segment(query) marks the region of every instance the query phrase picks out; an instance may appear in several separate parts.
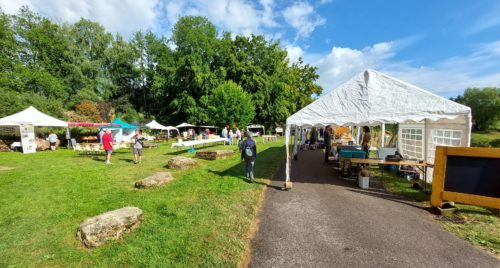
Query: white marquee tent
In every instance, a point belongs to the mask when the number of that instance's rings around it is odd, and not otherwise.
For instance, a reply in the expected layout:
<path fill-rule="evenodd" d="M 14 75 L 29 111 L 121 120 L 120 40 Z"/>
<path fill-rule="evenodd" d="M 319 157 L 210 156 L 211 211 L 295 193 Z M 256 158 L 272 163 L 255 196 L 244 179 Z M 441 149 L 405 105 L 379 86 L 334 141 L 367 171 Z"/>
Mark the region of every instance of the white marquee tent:
<path fill-rule="evenodd" d="M 147 127 L 151 129 L 162 130 L 168 130 L 168 128 L 167 127 L 162 125 L 157 122 L 157 121 L 154 120 L 145 125 Z"/>
<path fill-rule="evenodd" d="M 158 123 L 158 122 L 154 120 L 149 123 L 145 125 L 147 127 L 151 129 L 161 130 L 170 131 L 176 131 L 179 136 L 179 132 L 178 128 L 171 126 L 164 126 Z"/>
<path fill-rule="evenodd" d="M 366 70 L 287 118 L 285 135 L 287 156 L 286 181 L 290 181 L 290 148 L 289 148 L 291 129 L 295 129 L 294 133 L 298 133 L 298 127 L 325 126 L 368 126 L 381 125 L 383 132 L 387 123 L 399 123 L 398 144 L 398 150 L 405 156 L 433 162 L 435 145 L 462 146 L 470 146 L 471 120 L 471 109 L 465 106 L 439 96 L 418 87 L 373 70 Z M 297 154 L 297 135 L 294 135 L 294 143 L 293 154 Z"/>
<path fill-rule="evenodd" d="M 61 127 L 68 127 L 68 123 L 45 114 L 41 112 L 32 106 L 31 106 L 26 109 L 22 111 L 17 113 L 0 119 L 0 125 L 9 126 L 18 126 L 22 124 L 27 124 L 35 126 Z"/>
<path fill-rule="evenodd" d="M 182 123 L 182 124 L 175 126 L 178 128 L 185 128 L 190 127 L 194 127 L 196 126 L 188 123 Z"/>

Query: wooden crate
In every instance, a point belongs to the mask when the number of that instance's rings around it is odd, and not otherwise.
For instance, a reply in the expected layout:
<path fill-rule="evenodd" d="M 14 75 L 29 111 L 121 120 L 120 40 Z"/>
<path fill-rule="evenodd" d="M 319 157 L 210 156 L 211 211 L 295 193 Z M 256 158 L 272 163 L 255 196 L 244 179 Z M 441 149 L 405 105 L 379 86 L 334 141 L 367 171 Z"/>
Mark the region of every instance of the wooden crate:
<path fill-rule="evenodd" d="M 232 150 L 204 150 L 202 151 L 197 151 L 195 157 L 198 158 L 208 160 L 218 160 L 223 159 L 230 158 L 234 156 L 234 151 Z"/>

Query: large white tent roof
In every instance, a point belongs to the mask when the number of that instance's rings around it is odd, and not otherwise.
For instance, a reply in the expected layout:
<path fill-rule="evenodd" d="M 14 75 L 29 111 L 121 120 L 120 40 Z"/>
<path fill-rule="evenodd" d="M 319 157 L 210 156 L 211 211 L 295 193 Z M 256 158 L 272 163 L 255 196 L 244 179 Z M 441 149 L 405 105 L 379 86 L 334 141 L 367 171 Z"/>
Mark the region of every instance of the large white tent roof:
<path fill-rule="evenodd" d="M 439 96 L 418 87 L 373 70 L 366 70 L 351 79 L 289 117 L 287 119 L 287 125 L 307 126 L 336 125 L 371 125 L 383 123 L 398 123 L 412 121 L 418 122 L 424 119 L 432 120 L 445 119 L 453 119 L 460 115 L 467 115 L 471 112 L 470 108 Z"/>
<path fill-rule="evenodd" d="M 62 127 L 67 127 L 68 123 L 45 114 L 41 112 L 32 106 L 31 106 L 26 109 L 22 111 L 17 113 L 0 119 L 0 125 L 14 126 L 18 126 L 22 124 L 31 124 L 34 126 L 39 126 Z"/>

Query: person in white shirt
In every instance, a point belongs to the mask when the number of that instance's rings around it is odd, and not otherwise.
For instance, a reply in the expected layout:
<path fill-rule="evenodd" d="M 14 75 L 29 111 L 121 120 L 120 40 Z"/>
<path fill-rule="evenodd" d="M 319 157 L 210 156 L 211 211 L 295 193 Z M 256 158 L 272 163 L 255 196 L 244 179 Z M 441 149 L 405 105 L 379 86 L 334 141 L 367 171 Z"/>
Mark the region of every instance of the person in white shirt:
<path fill-rule="evenodd" d="M 47 139 L 49 141 L 50 145 L 50 149 L 53 151 L 57 150 L 56 149 L 56 145 L 58 138 L 56 134 L 52 132 L 51 135 L 50 133 Z"/>

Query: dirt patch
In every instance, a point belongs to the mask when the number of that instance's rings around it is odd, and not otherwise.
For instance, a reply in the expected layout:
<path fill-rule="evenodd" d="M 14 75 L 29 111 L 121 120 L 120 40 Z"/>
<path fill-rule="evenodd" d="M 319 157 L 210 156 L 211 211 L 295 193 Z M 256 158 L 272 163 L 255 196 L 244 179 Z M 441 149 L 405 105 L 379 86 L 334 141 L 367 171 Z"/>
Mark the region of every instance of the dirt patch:
<path fill-rule="evenodd" d="M 233 157 L 235 153 L 234 152 L 233 150 L 205 150 L 203 151 L 198 151 L 195 156 L 197 158 L 208 160 L 218 160 L 225 159 Z"/>
<path fill-rule="evenodd" d="M 3 171 L 15 169 L 12 167 L 4 166 L 0 166 L 0 171 Z"/>
<path fill-rule="evenodd" d="M 180 156 L 176 156 L 176 157 L 170 159 L 167 163 L 167 165 L 169 168 L 186 170 L 197 166 L 197 161 L 191 158 L 184 157 Z"/>

